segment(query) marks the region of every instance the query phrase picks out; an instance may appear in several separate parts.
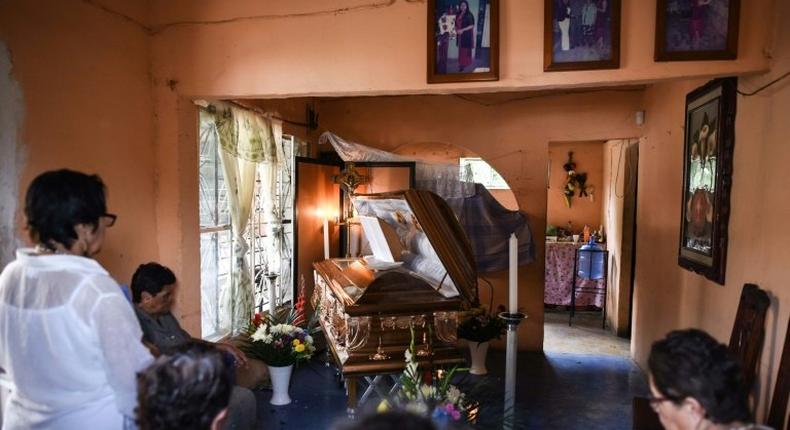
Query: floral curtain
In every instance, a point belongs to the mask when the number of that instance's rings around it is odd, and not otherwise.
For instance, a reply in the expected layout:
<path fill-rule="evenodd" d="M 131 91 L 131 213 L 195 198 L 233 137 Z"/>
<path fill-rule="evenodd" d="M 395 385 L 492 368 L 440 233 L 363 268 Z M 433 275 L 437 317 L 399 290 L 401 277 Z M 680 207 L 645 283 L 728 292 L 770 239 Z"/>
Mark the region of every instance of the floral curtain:
<path fill-rule="evenodd" d="M 270 174 L 281 161 L 277 149 L 282 136 L 282 127 L 281 123 L 250 111 L 223 104 L 217 102 L 215 118 L 220 150 L 220 157 L 227 187 L 233 242 L 233 254 L 231 268 L 231 278 L 229 288 L 224 289 L 220 299 L 221 316 L 220 321 L 222 328 L 234 335 L 245 329 L 251 319 L 254 303 L 254 294 L 250 266 L 247 257 L 248 245 L 245 235 L 249 222 L 255 188 L 257 170 L 259 165 L 263 167 L 260 179 L 262 188 L 261 196 L 270 202 L 264 202 L 265 207 L 271 207 L 272 193 L 267 192 L 274 187 L 274 175 Z"/>

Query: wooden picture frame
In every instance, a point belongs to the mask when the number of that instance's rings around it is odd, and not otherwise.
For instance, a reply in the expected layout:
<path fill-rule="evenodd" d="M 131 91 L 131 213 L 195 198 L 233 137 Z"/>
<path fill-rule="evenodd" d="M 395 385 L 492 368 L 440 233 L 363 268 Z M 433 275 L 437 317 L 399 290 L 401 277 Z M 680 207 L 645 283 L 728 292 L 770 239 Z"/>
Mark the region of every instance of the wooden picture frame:
<path fill-rule="evenodd" d="M 428 0 L 427 35 L 427 83 L 438 83 L 482 81 L 495 81 L 499 79 L 499 0 Z M 462 19 L 466 24 L 473 23 L 472 29 L 467 26 L 460 36 L 456 32 L 456 23 L 461 23 Z M 459 11 L 462 3 L 466 5 L 468 13 L 459 19 Z M 470 46 L 461 47 L 462 43 Z"/>
<path fill-rule="evenodd" d="M 714 80 L 688 94 L 686 98 L 683 169 L 679 251 L 678 262 L 680 266 L 698 273 L 715 282 L 724 285 L 725 279 L 732 176 L 737 89 L 737 78 L 725 78 Z"/>
<path fill-rule="evenodd" d="M 607 69 L 620 68 L 620 32 L 621 0 L 544 0 L 544 72 L 559 71 Z"/>
<path fill-rule="evenodd" d="M 732 60 L 737 58 L 740 11 L 740 0 L 695 0 L 691 5 L 688 1 L 672 0 L 657 0 L 655 49 L 654 54 L 655 61 L 689 61 L 712 60 Z"/>

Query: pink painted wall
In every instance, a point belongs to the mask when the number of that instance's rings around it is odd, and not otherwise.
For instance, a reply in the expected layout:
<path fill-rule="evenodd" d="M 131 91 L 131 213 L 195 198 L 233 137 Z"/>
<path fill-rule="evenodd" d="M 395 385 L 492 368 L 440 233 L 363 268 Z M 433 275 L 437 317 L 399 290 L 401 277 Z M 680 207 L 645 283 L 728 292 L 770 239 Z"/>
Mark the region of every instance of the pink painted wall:
<path fill-rule="evenodd" d="M 550 96 L 488 106 L 452 96 L 418 96 L 330 99 L 322 100 L 320 105 L 323 127 L 351 140 L 389 150 L 400 149 L 413 142 L 430 142 L 464 148 L 488 161 L 508 182 L 520 208 L 528 214 L 536 243 L 536 262 L 519 268 L 520 305 L 530 317 L 520 329 L 520 348 L 538 350 L 542 348 L 543 322 L 544 233 L 546 220 L 546 170 L 549 142 L 575 139 L 598 140 L 637 135 L 638 129 L 631 120 L 632 113 L 640 106 L 642 91 Z M 507 304 L 507 272 L 485 274 L 495 285 L 495 304 Z M 496 99 L 507 100 L 507 96 L 486 98 L 488 104 Z M 568 117 L 574 118 L 574 128 L 566 127 Z"/>
<path fill-rule="evenodd" d="M 594 142 L 550 142 L 548 149 L 550 169 L 549 186 L 547 193 L 547 223 L 559 227 L 566 228 L 570 220 L 574 233 L 581 234 L 585 225 L 589 226 L 591 231 L 597 230 L 602 223 L 601 212 L 602 192 L 605 186 L 603 174 L 603 166 L 602 141 Z M 562 166 L 568 161 L 568 152 L 573 152 L 573 159 L 578 173 L 586 173 L 588 191 L 594 198 L 580 197 L 577 189 L 571 199 L 571 207 L 567 206 L 564 196 L 565 185 L 568 175 Z M 569 127 L 576 127 L 575 123 Z"/>
<path fill-rule="evenodd" d="M 742 7 L 739 55 L 736 61 L 712 63 L 696 62 L 653 63 L 655 6 L 636 2 L 622 2 L 622 68 L 614 70 L 543 73 L 543 1 L 504 1 L 500 10 L 501 69 L 499 82 L 426 85 L 426 3 L 421 1 L 334 0 L 321 2 L 285 0 L 239 0 L 231 2 L 219 0 L 152 0 L 154 76 L 178 80 L 180 94 L 229 97 L 373 94 L 431 93 L 498 91 L 640 83 L 656 80 L 764 70 L 768 66 L 763 50 L 768 30 L 764 23 L 771 20 L 771 0 L 754 2 L 758 7 Z M 172 24 L 177 22 L 229 20 L 218 24 Z"/>
<path fill-rule="evenodd" d="M 652 342 L 675 328 L 698 327 L 708 331 L 723 343 L 728 341 L 743 283 L 754 283 L 769 291 L 772 301 L 766 325 L 767 333 L 761 359 L 759 385 L 756 392 L 758 418 L 766 413 L 778 366 L 790 310 L 790 293 L 787 270 L 790 252 L 787 222 L 790 217 L 790 202 L 786 199 L 788 182 L 785 168 L 790 162 L 790 147 L 787 143 L 790 127 L 786 119 L 790 108 L 790 81 L 786 80 L 753 97 L 738 96 L 737 116 L 726 285 L 722 287 L 677 266 L 677 260 L 683 143 L 684 95 L 705 81 L 695 80 L 654 86 L 645 92 L 645 106 L 648 117 L 640 146 L 637 258 L 632 351 L 636 360 L 644 366 Z M 776 43 L 772 48 L 773 67 L 770 73 L 739 80 L 741 91 L 753 90 L 790 69 L 790 28 L 783 24 L 790 20 L 790 3 L 782 1 L 774 19 L 767 22 L 777 28 Z"/>
<path fill-rule="evenodd" d="M 19 126 L 20 143 L 28 156 L 19 182 L 20 194 L 1 198 L 19 198 L 21 209 L 24 192 L 33 177 L 46 170 L 66 167 L 100 175 L 108 187 L 108 210 L 118 214 L 118 221 L 108 234 L 106 243 L 98 259 L 120 283 L 128 283 L 137 264 L 158 258 L 154 187 L 153 105 L 149 75 L 149 38 L 137 28 L 82 2 L 40 1 L 0 1 L 0 39 L 10 48 L 13 76 L 19 81 L 24 99 L 25 119 Z M 136 16 L 144 15 L 146 8 L 134 1 L 109 1 L 107 5 Z"/>

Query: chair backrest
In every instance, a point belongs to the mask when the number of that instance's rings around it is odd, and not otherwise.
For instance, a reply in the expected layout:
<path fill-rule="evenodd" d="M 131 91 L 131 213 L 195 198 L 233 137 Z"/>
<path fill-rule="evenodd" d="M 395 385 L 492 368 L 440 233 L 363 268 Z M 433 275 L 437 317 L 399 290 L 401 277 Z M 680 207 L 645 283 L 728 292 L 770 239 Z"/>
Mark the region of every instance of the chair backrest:
<path fill-rule="evenodd" d="M 778 373 L 767 422 L 766 424 L 775 429 L 783 430 L 787 412 L 788 399 L 790 394 L 790 318 L 788 321 L 788 330 L 786 335 Z"/>
<path fill-rule="evenodd" d="M 756 375 L 756 371 L 758 360 L 762 347 L 765 334 L 765 319 L 770 300 L 767 293 L 754 284 L 745 284 L 743 288 L 729 344 L 730 351 L 735 355 L 743 370 L 746 386 L 750 391 L 753 386 Z"/>

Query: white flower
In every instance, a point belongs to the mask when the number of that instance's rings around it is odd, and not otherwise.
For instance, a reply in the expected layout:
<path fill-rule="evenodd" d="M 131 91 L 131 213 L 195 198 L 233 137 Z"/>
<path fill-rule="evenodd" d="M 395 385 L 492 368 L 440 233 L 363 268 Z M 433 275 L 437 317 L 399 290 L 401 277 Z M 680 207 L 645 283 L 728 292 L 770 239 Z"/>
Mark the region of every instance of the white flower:
<path fill-rule="evenodd" d="M 427 399 L 431 399 L 435 397 L 436 391 L 434 387 L 430 385 L 424 384 L 420 387 L 420 388 L 423 398 Z"/>
<path fill-rule="evenodd" d="M 312 345 L 313 344 L 313 340 L 312 336 L 308 335 L 306 335 L 305 338 L 305 342 L 310 345 Z"/>
<path fill-rule="evenodd" d="M 253 341 L 262 341 L 266 343 L 271 342 L 271 335 L 267 335 L 267 326 L 263 325 L 257 328 L 255 332 L 250 336 Z"/>
<path fill-rule="evenodd" d="M 462 397 L 462 393 L 461 392 L 456 386 L 452 385 L 451 384 L 448 388 L 446 396 L 448 401 L 449 401 L 454 404 L 458 404 Z"/>

